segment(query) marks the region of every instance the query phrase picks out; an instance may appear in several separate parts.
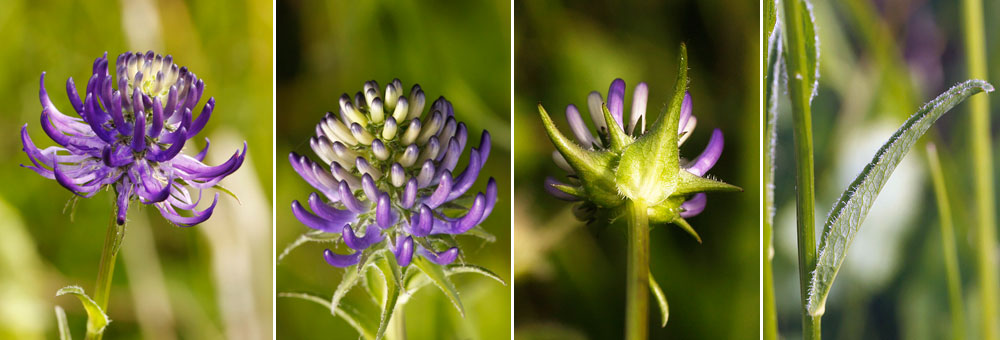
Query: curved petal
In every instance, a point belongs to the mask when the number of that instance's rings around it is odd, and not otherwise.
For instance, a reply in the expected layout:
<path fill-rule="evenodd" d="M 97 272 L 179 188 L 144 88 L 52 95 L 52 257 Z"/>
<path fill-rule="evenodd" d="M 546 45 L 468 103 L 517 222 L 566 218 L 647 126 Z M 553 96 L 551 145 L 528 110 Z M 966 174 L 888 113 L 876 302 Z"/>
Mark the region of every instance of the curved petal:
<path fill-rule="evenodd" d="M 335 267 L 342 268 L 348 267 L 354 265 L 358 263 L 360 259 L 361 252 L 356 252 L 352 254 L 343 255 L 334 253 L 329 249 L 324 249 L 324 258 L 328 264 Z"/>
<path fill-rule="evenodd" d="M 163 162 L 172 159 L 178 155 L 183 148 L 187 139 L 188 138 L 181 138 L 176 141 L 168 148 L 164 150 L 154 146 L 149 146 L 149 152 L 147 156 L 148 159 L 157 162 Z M 186 136 L 187 131 L 182 126 L 177 132 L 182 136 Z"/>
<path fill-rule="evenodd" d="M 376 223 L 383 229 L 388 229 L 397 223 L 397 217 L 393 210 L 389 195 L 382 192 L 377 201 L 376 212 Z"/>
<path fill-rule="evenodd" d="M 308 203 L 310 207 L 315 213 L 315 214 L 323 219 L 331 222 L 335 225 L 341 225 L 351 223 L 355 221 L 357 217 L 357 214 L 349 210 L 342 210 L 331 206 L 321 201 L 319 197 L 316 193 L 311 193 L 308 199 Z"/>
<path fill-rule="evenodd" d="M 216 193 L 211 206 L 200 212 L 193 210 L 192 211 L 193 216 L 189 217 L 183 216 L 180 215 L 165 203 L 160 203 L 156 205 L 160 211 L 162 216 L 169 221 L 181 227 L 190 227 L 205 221 L 211 216 L 218 201 L 219 195 L 220 194 Z"/>
<path fill-rule="evenodd" d="M 425 248 L 419 246 L 419 253 L 424 257 L 440 265 L 446 265 L 450 264 L 456 260 L 459 250 L 457 247 L 453 247 L 440 253 L 436 253 Z"/>
<path fill-rule="evenodd" d="M 366 249 L 372 245 L 382 241 L 384 238 L 379 229 L 371 227 L 367 228 L 363 237 L 357 237 L 350 225 L 345 225 L 342 230 L 342 236 L 345 244 L 352 249 L 360 251 Z"/>
<path fill-rule="evenodd" d="M 626 85 L 623 79 L 617 78 L 611 83 L 608 94 L 607 101 L 607 106 L 609 111 L 617 123 L 619 127 L 624 127 L 623 122 L 624 100 L 624 94 Z"/>
<path fill-rule="evenodd" d="M 695 216 L 699 214 L 703 211 L 706 206 L 707 201 L 707 197 L 705 193 L 697 193 L 690 199 L 684 202 L 680 206 L 681 210 L 680 217 L 687 218 Z"/>
<path fill-rule="evenodd" d="M 473 148 L 470 152 L 470 155 L 467 167 L 458 177 L 452 187 L 452 190 L 445 201 L 451 201 L 461 196 L 467 192 L 475 182 L 480 172 L 483 163 L 480 161 L 478 149 Z"/>
<path fill-rule="evenodd" d="M 365 208 L 364 204 L 355 197 L 352 191 L 348 185 L 346 181 L 341 181 L 338 188 L 340 194 L 341 202 L 351 211 L 359 214 L 365 212 Z"/>
<path fill-rule="evenodd" d="M 718 129 L 714 129 L 709 142 L 704 151 L 696 158 L 694 160 L 687 164 L 685 169 L 689 172 L 697 176 L 703 176 L 707 171 L 713 167 L 720 157 L 722 152 L 724 142 L 722 132 Z"/>
<path fill-rule="evenodd" d="M 431 209 L 436 208 L 445 202 L 446 202 L 449 195 L 452 191 L 452 183 L 450 171 L 445 170 L 439 177 L 438 185 L 435 190 L 426 200 L 426 205 L 430 206 Z"/>
<path fill-rule="evenodd" d="M 304 209 L 299 202 L 296 200 L 292 202 L 292 207 L 293 215 L 302 223 L 308 227 L 317 230 L 329 233 L 340 233 L 343 227 L 348 224 L 340 220 L 336 221 L 332 221 L 321 218 Z"/>
<path fill-rule="evenodd" d="M 414 243 L 412 237 L 408 236 L 404 239 L 402 241 L 398 241 L 398 239 L 402 237 L 402 235 L 397 236 L 397 244 L 392 250 L 397 260 L 397 262 L 401 267 L 405 267 L 409 265 L 412 259 L 413 254 L 414 250 Z"/>

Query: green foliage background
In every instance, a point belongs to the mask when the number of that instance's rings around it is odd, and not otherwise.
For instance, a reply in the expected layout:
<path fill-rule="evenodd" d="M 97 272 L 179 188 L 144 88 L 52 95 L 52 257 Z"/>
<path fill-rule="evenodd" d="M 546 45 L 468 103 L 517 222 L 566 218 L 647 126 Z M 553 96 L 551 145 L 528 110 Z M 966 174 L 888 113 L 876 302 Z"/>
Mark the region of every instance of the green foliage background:
<path fill-rule="evenodd" d="M 207 128 L 200 135 L 213 140 L 208 162 L 216 165 L 231 155 L 245 139 L 249 145 L 248 159 L 241 169 L 221 183 L 240 195 L 242 206 L 224 195 L 211 220 L 193 228 L 171 227 L 154 208 L 135 203 L 129 213 L 128 235 L 116 269 L 109 310 L 112 321 L 105 335 L 108 339 L 241 338 L 263 338 L 271 335 L 271 159 L 272 7 L 270 1 L 44 1 L 8 0 L 0 2 L 0 65 L 0 101 L 4 102 L 0 121 L 0 245 L 0 338 L 25 339 L 57 338 L 54 305 L 65 307 L 73 333 L 78 339 L 84 336 L 85 312 L 75 297 L 54 297 L 60 286 L 79 284 L 92 294 L 106 227 L 112 214 L 112 193 L 104 192 L 75 204 L 75 214 L 63 209 L 74 195 L 55 183 L 17 165 L 30 162 L 21 150 L 19 128 L 26 123 L 36 145 L 43 147 L 54 145 L 39 127 L 38 79 L 42 71 L 47 71 L 46 84 L 53 102 L 64 114 L 75 115 L 65 94 L 65 80 L 72 76 L 81 92 L 91 74 L 92 61 L 106 51 L 111 59 L 128 50 L 150 50 L 173 55 L 177 63 L 187 66 L 206 82 L 206 97 L 215 96 L 218 105 Z M 195 139 L 198 149 L 205 144 L 199 137 Z"/>
<path fill-rule="evenodd" d="M 627 82 L 626 105 L 630 105 L 632 87 L 643 80 L 650 85 L 649 118 L 659 117 L 673 87 L 679 43 L 688 44 L 690 89 L 699 126 L 681 149 L 681 157 L 694 157 L 701 152 L 715 126 L 723 131 L 726 145 L 719 163 L 708 173 L 745 189 L 742 193 L 710 194 L 705 212 L 688 220 L 705 241 L 701 245 L 678 227 L 658 225 L 651 231 L 651 269 L 664 291 L 671 307 L 670 320 L 664 329 L 657 326 L 660 316 L 655 307 L 650 308 L 651 338 L 756 339 L 759 335 L 759 152 L 760 124 L 759 99 L 759 41 L 758 4 L 753 2 L 711 1 L 597 1 L 588 3 L 567 1 L 515 1 L 515 163 L 515 333 L 518 338 L 609 339 L 622 337 L 625 285 L 625 227 L 623 221 L 606 228 L 589 228 L 574 219 L 569 204 L 545 194 L 541 185 L 546 174 L 561 177 L 563 172 L 550 160 L 553 148 L 544 131 L 535 106 L 541 101 L 565 134 L 569 131 L 563 112 L 571 102 L 586 111 L 586 96 L 592 89 L 606 94 L 610 82 L 618 76 Z"/>
<path fill-rule="evenodd" d="M 474 189 L 484 191 L 487 176 L 495 176 L 500 190 L 497 206 L 482 227 L 497 236 L 496 243 L 486 244 L 472 237 L 464 238 L 463 250 L 468 262 L 486 267 L 510 282 L 510 87 L 510 1 L 461 2 L 443 1 L 277 1 L 277 34 L 277 247 L 279 251 L 307 229 L 289 211 L 292 200 L 304 201 L 313 189 L 292 170 L 287 159 L 290 151 L 312 156 L 308 141 L 326 111 L 336 111 L 340 94 L 358 92 L 366 80 L 376 80 L 382 87 L 394 78 L 400 78 L 407 90 L 418 82 L 428 96 L 428 104 L 442 94 L 453 103 L 457 118 L 467 124 L 471 141 L 478 141 L 481 130 L 488 129 L 493 137 L 493 152 Z M 413 339 L 510 339 L 510 287 L 474 274 L 453 277 L 466 310 L 464 320 L 435 286 L 420 290 L 405 308 L 408 336 Z M 330 297 L 344 271 L 327 265 L 322 257 L 323 244 L 308 244 L 293 251 L 276 269 L 278 291 L 306 291 Z M 285 339 L 355 338 L 355 330 L 320 306 L 306 301 L 279 299 L 277 303 L 277 335 Z M 359 288 L 346 297 L 357 305 L 372 305 Z M 459 162 L 465 162 L 467 150 Z"/>

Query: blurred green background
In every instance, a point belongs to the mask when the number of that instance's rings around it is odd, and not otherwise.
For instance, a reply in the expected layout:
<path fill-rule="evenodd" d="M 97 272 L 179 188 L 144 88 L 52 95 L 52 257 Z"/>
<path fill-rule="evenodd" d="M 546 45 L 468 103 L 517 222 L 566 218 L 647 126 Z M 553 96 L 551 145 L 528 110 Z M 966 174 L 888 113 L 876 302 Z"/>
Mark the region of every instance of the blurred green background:
<path fill-rule="evenodd" d="M 719 163 L 708 173 L 745 189 L 742 193 L 710 194 L 705 212 L 688 220 L 705 241 L 701 244 L 677 227 L 657 224 L 651 232 L 651 270 L 664 290 L 672 310 L 666 328 L 659 328 L 660 313 L 652 306 L 650 313 L 651 338 L 757 339 L 759 335 L 759 79 L 759 41 L 758 4 L 754 2 L 713 1 L 515 1 L 515 139 L 515 333 L 518 339 L 613 339 L 622 337 L 625 287 L 625 226 L 621 222 L 597 233 L 573 218 L 570 204 L 545 194 L 541 185 L 546 174 L 564 178 L 563 173 L 550 159 L 553 148 L 544 131 L 535 106 L 541 101 L 564 133 L 569 131 L 563 115 L 566 105 L 573 103 L 585 111 L 587 93 L 596 89 L 605 95 L 612 80 L 619 77 L 627 82 L 626 105 L 630 105 L 633 86 L 642 81 L 649 83 L 649 119 L 659 118 L 673 87 L 679 43 L 688 44 L 690 89 L 699 126 L 681 149 L 681 156 L 696 157 L 708 141 L 712 128 L 721 128 L 727 142 Z"/>
<path fill-rule="evenodd" d="M 71 297 L 53 297 L 60 287 L 79 284 L 92 295 L 106 228 L 111 217 L 113 193 L 104 192 L 75 204 L 75 215 L 63 210 L 73 195 L 56 183 L 17 165 L 30 162 L 21 150 L 19 130 L 24 123 L 39 148 L 54 145 L 39 128 L 38 78 L 44 70 L 51 99 L 63 113 L 74 115 L 65 92 L 66 78 L 73 77 L 81 94 L 91 73 L 92 61 L 107 51 L 112 61 L 120 53 L 133 50 L 172 54 L 179 65 L 187 66 L 206 82 L 206 97 L 215 96 L 218 106 L 202 135 L 213 142 L 206 163 L 219 164 L 230 156 L 245 139 L 249 145 L 248 159 L 241 169 L 221 183 L 239 195 L 242 205 L 223 194 L 211 220 L 193 228 L 180 228 L 169 225 L 154 208 L 133 204 L 129 214 L 128 231 L 116 267 L 109 308 L 111 323 L 105 334 L 108 339 L 209 339 L 220 338 L 257 339 L 270 338 L 272 308 L 271 233 L 272 31 L 272 4 L 267 0 L 179 1 L 50 1 L 0 0 L 0 34 L 4 47 L 0 52 L 0 100 L 5 104 L 0 119 L 0 204 L 0 314 L 0 339 L 57 339 L 54 305 L 65 307 L 74 336 L 83 338 L 86 316 L 79 301 Z M 194 153 L 204 145 L 201 138 L 194 138 L 187 153 Z"/>
<path fill-rule="evenodd" d="M 315 158 L 308 142 L 324 112 L 337 109 L 340 94 L 360 91 L 365 80 L 375 80 L 383 87 L 394 78 L 400 78 L 407 92 L 414 83 L 419 83 L 427 95 L 429 103 L 442 94 L 453 103 L 457 118 L 467 124 L 471 141 L 478 141 L 481 131 L 488 128 L 493 138 L 493 149 L 488 162 L 473 190 L 482 191 L 489 176 L 496 177 L 499 189 L 499 200 L 492 214 L 482 226 L 497 237 L 496 243 L 486 244 L 473 237 L 460 238 L 467 262 L 487 267 L 510 283 L 510 87 L 510 1 L 459 2 L 442 1 L 277 1 L 277 8 L 277 227 L 277 247 L 279 251 L 307 229 L 291 215 L 290 205 L 293 200 L 305 200 L 313 189 L 293 171 L 287 160 L 292 151 Z M 460 275 L 453 278 L 466 310 L 464 321 L 440 290 L 432 287 L 419 291 L 405 307 L 408 336 L 413 339 L 510 339 L 510 287 L 476 275 Z M 277 291 L 306 291 L 330 297 L 344 271 L 328 265 L 321 256 L 324 244 L 307 244 L 293 251 L 277 268 Z M 344 320 L 330 316 L 329 310 L 308 301 L 279 299 L 277 303 L 277 335 L 283 339 L 356 338 L 357 334 Z M 360 303 L 369 298 L 356 288 L 346 297 Z M 460 163 L 469 156 L 466 150 Z"/>
<path fill-rule="evenodd" d="M 816 210 L 818 231 L 835 201 L 883 143 L 921 105 L 968 77 L 965 59 L 960 1 L 900 0 L 882 1 L 860 0 L 812 0 L 821 46 L 819 92 L 812 105 L 816 177 Z M 874 204 L 850 250 L 827 301 L 822 328 L 825 339 L 939 339 L 951 337 L 946 281 L 937 208 L 923 143 L 918 144 L 903 160 Z M 939 120 L 923 140 L 935 140 L 944 166 L 952 209 L 964 297 L 966 334 L 969 339 L 979 338 L 979 307 L 973 247 L 975 239 L 971 173 L 968 143 L 969 105 L 962 104 Z M 801 338 L 801 320 L 796 259 L 793 144 L 789 103 L 783 95 L 778 125 L 779 137 L 776 153 L 776 201 L 774 274 L 779 330 L 783 338 Z M 999 2 L 986 0 L 984 8 L 989 78 L 994 85 L 1000 74 L 1000 35 L 994 34 L 1000 26 L 990 15 L 1000 10 Z M 991 98 L 994 136 L 997 130 L 997 101 Z"/>

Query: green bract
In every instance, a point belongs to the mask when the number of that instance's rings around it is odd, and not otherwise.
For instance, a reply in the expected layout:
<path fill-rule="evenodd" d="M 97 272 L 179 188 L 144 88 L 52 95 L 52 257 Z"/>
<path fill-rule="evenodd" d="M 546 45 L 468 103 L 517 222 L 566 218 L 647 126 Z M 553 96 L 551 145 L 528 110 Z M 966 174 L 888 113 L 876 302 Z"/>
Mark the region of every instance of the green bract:
<path fill-rule="evenodd" d="M 603 112 L 603 121 L 597 122 L 599 142 L 586 147 L 573 142 L 558 130 L 546 110 L 539 104 L 539 111 L 547 133 L 559 153 L 573 171 L 570 184 L 554 183 L 552 187 L 583 200 L 584 219 L 593 219 L 591 212 L 600 211 L 607 212 L 612 220 L 622 217 L 626 200 L 641 201 L 647 208 L 649 221 L 655 223 L 675 223 L 700 241 L 697 234 L 681 215 L 681 204 L 697 192 L 740 191 L 739 187 L 691 173 L 681 164 L 685 162 L 679 155 L 679 139 L 683 140 L 691 132 L 687 129 L 678 132 L 687 85 L 687 61 L 686 48 L 682 43 L 678 63 L 678 73 L 673 96 L 664 113 L 649 130 L 644 131 L 634 126 L 627 127 L 630 131 L 635 128 L 635 136 L 627 132 L 620 122 L 622 117 L 613 117 L 606 102 L 600 105 Z M 632 117 L 633 124 L 638 118 Z"/>

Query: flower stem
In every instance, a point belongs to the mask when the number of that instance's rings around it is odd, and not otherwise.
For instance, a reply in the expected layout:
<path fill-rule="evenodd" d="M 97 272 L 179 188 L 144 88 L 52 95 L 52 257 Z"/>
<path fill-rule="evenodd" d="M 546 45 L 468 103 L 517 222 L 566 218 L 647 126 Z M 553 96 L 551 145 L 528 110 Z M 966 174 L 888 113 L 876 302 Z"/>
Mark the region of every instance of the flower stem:
<path fill-rule="evenodd" d="M 787 43 L 785 51 L 787 63 L 789 88 L 794 126 L 793 132 L 795 149 L 798 259 L 798 264 L 804 339 L 820 339 L 820 315 L 810 315 L 807 310 L 811 273 L 816 266 L 815 209 L 813 147 L 811 121 L 811 84 L 806 81 L 808 70 L 805 39 L 813 39 L 805 36 L 804 24 L 809 18 L 804 17 L 804 0 L 782 0 L 784 12 L 782 16 L 784 31 Z"/>
<path fill-rule="evenodd" d="M 946 272 L 951 312 L 952 339 L 965 339 L 964 309 L 962 298 L 962 292 L 952 220 L 952 216 L 943 172 L 936 148 L 933 143 L 927 143 L 927 149 L 928 161 L 930 165 L 936 199 L 938 204 L 940 223 L 942 250 Z"/>
<path fill-rule="evenodd" d="M 649 234 L 647 208 L 646 203 L 640 200 L 627 200 L 626 205 L 628 217 L 628 239 L 626 299 L 626 322 L 625 340 L 644 340 L 648 338 L 648 325 L 649 263 Z"/>
<path fill-rule="evenodd" d="M 102 251 L 101 260 L 95 290 L 94 300 L 103 311 L 107 314 L 107 310 L 113 273 L 117 255 L 120 250 L 125 233 L 125 225 L 118 225 L 116 222 L 116 215 L 113 210 L 110 222 L 107 229 L 105 241 Z M 87 332 L 86 339 L 101 340 L 103 333 L 96 333 Z"/>
<path fill-rule="evenodd" d="M 399 306 L 394 313 L 390 321 L 390 325 L 388 331 L 390 333 L 387 337 L 388 339 L 397 340 L 406 340 L 407 336 L 406 337 L 405 317 L 404 308 L 401 306 Z"/>
<path fill-rule="evenodd" d="M 996 223 L 994 191 L 992 178 L 993 170 L 990 135 L 989 102 L 987 96 L 976 96 L 970 99 L 971 110 L 970 133 L 972 152 L 977 219 L 977 262 L 981 305 L 982 331 L 980 338 L 993 340 L 998 339 L 997 310 L 997 289 L 998 283 L 996 255 Z M 970 78 L 979 79 L 987 79 L 986 58 L 982 2 L 978 0 L 964 0 L 962 4 L 963 12 L 965 52 Z"/>

